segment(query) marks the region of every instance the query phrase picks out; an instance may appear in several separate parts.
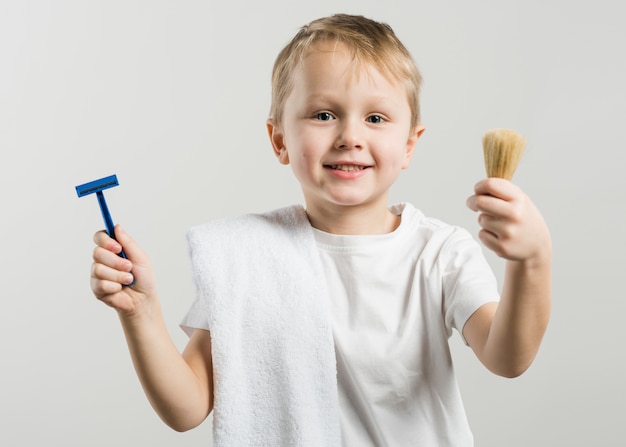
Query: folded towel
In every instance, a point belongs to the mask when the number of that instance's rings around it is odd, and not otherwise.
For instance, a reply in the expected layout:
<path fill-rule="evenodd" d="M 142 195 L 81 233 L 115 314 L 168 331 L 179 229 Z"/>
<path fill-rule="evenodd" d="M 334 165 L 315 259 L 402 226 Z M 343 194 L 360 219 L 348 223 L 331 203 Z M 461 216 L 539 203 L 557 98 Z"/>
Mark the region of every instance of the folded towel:
<path fill-rule="evenodd" d="M 197 298 L 180 326 L 189 334 L 197 327 L 211 331 L 214 381 L 214 443 L 215 447 L 234 446 L 340 446 L 340 437 L 336 365 L 326 285 L 313 234 L 304 209 L 300 206 L 292 206 L 261 215 L 251 215 L 222 219 L 191 229 L 188 234 Z"/>

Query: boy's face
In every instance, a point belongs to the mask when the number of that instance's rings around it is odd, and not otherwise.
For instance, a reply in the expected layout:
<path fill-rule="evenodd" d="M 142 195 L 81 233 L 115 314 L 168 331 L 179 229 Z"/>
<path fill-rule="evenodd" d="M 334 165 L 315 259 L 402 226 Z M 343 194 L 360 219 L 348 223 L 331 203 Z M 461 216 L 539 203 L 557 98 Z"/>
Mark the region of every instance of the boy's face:
<path fill-rule="evenodd" d="M 408 166 L 414 147 L 424 128 L 411 129 L 411 112 L 405 86 L 399 82 L 391 82 L 372 66 L 364 64 L 356 71 L 349 51 L 344 45 L 333 42 L 318 43 L 293 74 L 293 88 L 284 105 L 283 123 L 268 122 L 268 129 L 275 153 L 281 163 L 290 165 L 302 188 L 308 210 L 316 209 L 330 211 L 339 207 L 386 207 L 388 190 L 400 173 Z"/>

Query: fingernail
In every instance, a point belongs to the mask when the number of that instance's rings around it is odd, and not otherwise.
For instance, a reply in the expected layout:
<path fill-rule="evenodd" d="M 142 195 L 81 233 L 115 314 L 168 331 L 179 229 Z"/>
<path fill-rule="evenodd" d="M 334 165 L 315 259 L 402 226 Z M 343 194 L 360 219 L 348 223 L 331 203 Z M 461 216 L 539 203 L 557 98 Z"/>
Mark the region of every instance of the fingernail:
<path fill-rule="evenodd" d="M 132 285 L 134 281 L 134 277 L 133 275 L 129 273 L 130 274 L 125 275 L 124 280 L 124 284 L 127 285 Z"/>

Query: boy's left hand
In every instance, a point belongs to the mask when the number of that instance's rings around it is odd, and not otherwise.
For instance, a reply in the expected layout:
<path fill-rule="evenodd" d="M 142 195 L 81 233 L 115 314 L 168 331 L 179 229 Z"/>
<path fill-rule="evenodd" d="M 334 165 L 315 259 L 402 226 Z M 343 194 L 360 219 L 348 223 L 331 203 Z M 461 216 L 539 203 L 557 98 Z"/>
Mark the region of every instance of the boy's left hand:
<path fill-rule="evenodd" d="M 514 261 L 542 260 L 550 256 L 551 250 L 551 240 L 548 228 L 541 214 L 526 194 L 518 187 L 509 181 L 501 178 L 487 178 L 477 183 L 474 188 L 475 194 L 467 199 L 467 206 L 474 211 L 479 212 L 478 223 L 482 228 L 478 235 L 483 244 L 501 257 Z"/>

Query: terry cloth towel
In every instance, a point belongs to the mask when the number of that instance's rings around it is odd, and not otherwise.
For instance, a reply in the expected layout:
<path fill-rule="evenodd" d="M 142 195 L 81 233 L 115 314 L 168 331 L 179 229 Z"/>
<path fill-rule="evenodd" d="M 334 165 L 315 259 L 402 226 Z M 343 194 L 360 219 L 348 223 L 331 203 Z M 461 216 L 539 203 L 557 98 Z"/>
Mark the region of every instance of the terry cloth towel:
<path fill-rule="evenodd" d="M 304 209 L 298 205 L 262 214 L 222 219 L 190 229 L 188 236 L 193 274 L 196 286 L 196 299 L 181 325 L 189 335 L 195 327 L 211 331 L 214 384 L 214 443 L 215 447 L 276 446 L 337 446 L 341 445 L 335 356 L 326 285 L 312 230 Z"/>

